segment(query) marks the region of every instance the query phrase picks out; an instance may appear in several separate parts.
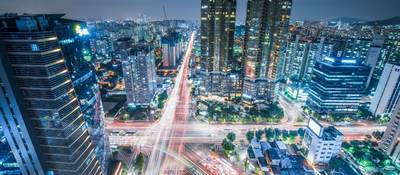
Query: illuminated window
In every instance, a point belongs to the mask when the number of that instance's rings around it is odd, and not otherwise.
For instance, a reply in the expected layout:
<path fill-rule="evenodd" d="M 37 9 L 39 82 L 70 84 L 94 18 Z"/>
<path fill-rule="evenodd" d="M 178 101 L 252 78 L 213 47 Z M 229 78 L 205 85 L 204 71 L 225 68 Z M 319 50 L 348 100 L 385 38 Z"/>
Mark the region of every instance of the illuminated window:
<path fill-rule="evenodd" d="M 31 50 L 34 51 L 39 51 L 40 50 L 37 44 L 31 44 Z"/>

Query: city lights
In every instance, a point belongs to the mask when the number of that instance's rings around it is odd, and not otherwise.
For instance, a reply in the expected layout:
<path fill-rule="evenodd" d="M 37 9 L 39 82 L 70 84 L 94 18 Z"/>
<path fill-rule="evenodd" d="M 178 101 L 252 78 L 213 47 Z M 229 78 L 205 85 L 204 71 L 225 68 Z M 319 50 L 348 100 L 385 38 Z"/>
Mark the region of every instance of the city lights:
<path fill-rule="evenodd" d="M 58 1 L 38 0 L 1 1 L 0 8 L 7 13 L 0 15 L 0 174 L 67 175 L 182 175 L 186 174 L 211 175 L 297 174 L 301 175 L 328 174 L 354 175 L 365 174 L 400 175 L 400 25 L 399 0 L 373 1 L 341 1 L 331 0 L 303 2 L 296 0 L 200 0 L 187 2 L 182 0 L 115 1 L 90 3 L 78 0 Z"/>

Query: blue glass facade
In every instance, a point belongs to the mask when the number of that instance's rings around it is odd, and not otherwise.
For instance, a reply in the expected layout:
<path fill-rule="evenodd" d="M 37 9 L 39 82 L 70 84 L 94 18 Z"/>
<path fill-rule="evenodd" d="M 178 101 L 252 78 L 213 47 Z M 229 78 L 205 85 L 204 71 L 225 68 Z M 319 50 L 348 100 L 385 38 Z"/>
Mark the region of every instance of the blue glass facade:
<path fill-rule="evenodd" d="M 98 81 L 95 72 L 94 66 L 92 63 L 92 54 L 89 41 L 89 33 L 85 32 L 87 28 L 84 22 L 66 19 L 62 19 L 60 24 L 54 27 L 54 31 L 56 32 L 66 65 L 70 74 L 73 86 L 80 105 L 81 110 L 93 144 L 97 158 L 105 173 L 106 172 L 108 151 L 107 153 L 108 142 L 104 130 L 104 114 L 102 108 L 101 98 L 99 93 Z"/>
<path fill-rule="evenodd" d="M 103 174 L 96 156 L 94 144 L 91 140 L 88 127 L 84 119 L 85 112 L 80 109 L 80 100 L 75 92 L 73 83 L 64 58 L 59 39 L 54 27 L 62 23 L 62 15 L 32 15 L 12 16 L 0 19 L 3 28 L 0 33 L 0 122 L 3 132 L 22 173 L 23 174 Z"/>
<path fill-rule="evenodd" d="M 1 129 L 0 130 L 0 174 L 14 175 L 18 175 L 23 173 L 21 172 L 18 164 L 14 157 L 10 147 Z"/>
<path fill-rule="evenodd" d="M 338 114 L 351 115 L 356 113 L 360 103 L 362 95 L 365 93 L 366 83 L 370 69 L 368 66 L 361 65 L 357 60 L 346 58 L 330 58 L 326 57 L 320 61 L 317 61 L 313 70 L 309 90 L 309 96 L 306 103 L 313 111 L 319 114 Z"/>

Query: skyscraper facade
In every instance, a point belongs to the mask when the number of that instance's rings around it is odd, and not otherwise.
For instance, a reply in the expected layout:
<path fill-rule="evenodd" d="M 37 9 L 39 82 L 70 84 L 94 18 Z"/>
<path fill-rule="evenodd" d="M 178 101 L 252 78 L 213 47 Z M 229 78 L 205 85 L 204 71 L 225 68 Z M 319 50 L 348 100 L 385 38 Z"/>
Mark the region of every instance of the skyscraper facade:
<path fill-rule="evenodd" d="M 177 63 L 183 54 L 183 48 L 182 37 L 180 33 L 176 32 L 171 32 L 167 35 L 166 35 L 161 38 L 162 54 L 162 66 L 166 68 L 176 68 L 177 64 Z"/>
<path fill-rule="evenodd" d="M 57 35 L 53 28 L 56 24 L 55 19 L 59 19 L 62 15 L 53 15 L 35 15 L 7 16 L 0 19 L 3 26 L 0 32 L 1 48 L 0 71 L 1 89 L 0 96 L 1 108 L 0 119 L 4 133 L 23 174 L 103 174 L 96 156 L 79 104 L 61 49 Z"/>
<path fill-rule="evenodd" d="M 107 167 L 108 147 L 108 143 L 104 129 L 104 115 L 101 98 L 99 91 L 98 82 L 92 62 L 92 55 L 89 43 L 89 35 L 86 23 L 80 21 L 65 19 L 57 19 L 61 21 L 53 28 L 57 35 L 59 42 L 65 61 L 67 67 L 71 76 L 72 83 L 80 105 L 83 115 L 85 121 L 93 144 L 95 148 L 95 152 L 103 170 L 106 171 Z"/>
<path fill-rule="evenodd" d="M 230 74 L 232 70 L 233 62 L 233 54 L 234 36 L 236 17 L 236 0 L 202 0 L 201 3 L 201 67 L 204 74 L 204 81 L 209 92 L 224 95 L 229 95 L 224 87 L 233 86 L 225 83 L 229 83 Z M 233 82 L 234 87 L 237 82 Z"/>
<path fill-rule="evenodd" d="M 324 37 L 322 37 L 317 40 L 310 43 L 308 50 L 304 73 L 303 80 L 308 83 L 310 81 L 312 73 L 312 71 L 315 65 L 315 62 L 322 59 L 323 58 L 331 56 L 331 55 L 333 51 L 333 43 L 326 41 Z"/>
<path fill-rule="evenodd" d="M 373 90 L 374 91 L 377 87 L 379 81 L 386 63 L 400 65 L 400 42 L 398 42 L 400 39 L 400 30 L 398 29 L 393 29 L 387 33 L 385 38 L 384 39 L 382 47 L 381 45 L 379 56 L 376 61 L 374 59 L 373 62 L 375 66 L 371 75 L 369 82 L 369 89 Z"/>
<path fill-rule="evenodd" d="M 0 132 L 0 174 L 9 175 L 7 174 L 13 175 L 17 175 L 22 174 L 22 173 L 16 160 L 13 154 L 1 127 Z"/>
<path fill-rule="evenodd" d="M 232 63 L 233 57 L 234 32 L 235 28 L 236 14 L 236 0 L 202 0 L 201 5 L 201 48 L 202 66 L 206 72 L 213 72 L 213 71 L 226 73 L 230 71 Z"/>
<path fill-rule="evenodd" d="M 310 79 L 312 71 L 314 67 L 316 61 L 322 58 L 330 56 L 332 52 L 333 48 L 333 44 L 325 41 L 324 37 L 317 39 L 313 39 L 305 37 L 300 35 L 296 35 L 295 37 L 290 37 L 288 40 L 285 53 L 285 59 L 284 74 L 285 78 L 289 78 L 297 80 L 308 83 Z"/>
<path fill-rule="evenodd" d="M 319 114 L 350 115 L 354 115 L 357 111 L 360 104 L 362 95 L 365 94 L 366 83 L 369 74 L 370 68 L 361 64 L 360 62 L 355 59 L 343 58 L 335 58 L 327 57 L 322 60 L 316 62 L 311 79 L 308 98 L 306 104 L 315 112 Z"/>
<path fill-rule="evenodd" d="M 148 106 L 151 102 L 154 97 L 156 90 L 156 79 L 155 62 L 153 50 L 152 46 L 146 43 L 136 45 L 130 49 L 127 49 L 122 55 L 122 60 L 123 74 L 125 83 L 125 87 L 127 98 L 127 104 L 135 106 Z"/>
<path fill-rule="evenodd" d="M 295 79 L 299 79 L 300 81 L 304 77 L 306 69 L 308 49 L 309 47 L 309 42 L 302 39 L 301 39 L 300 35 L 297 35 L 293 38 L 289 39 L 288 43 L 287 44 L 285 56 L 285 69 L 284 71 L 285 77 Z"/>
<path fill-rule="evenodd" d="M 355 38 L 348 38 L 345 43 L 345 47 L 343 53 L 343 57 L 354 58 L 361 59 L 359 60 L 365 61 L 367 58 L 368 52 L 371 46 L 372 41 L 371 39 Z"/>
<path fill-rule="evenodd" d="M 387 127 L 379 145 L 379 148 L 384 151 L 387 155 L 391 157 L 396 166 L 400 167 L 400 139 L 399 141 L 400 133 L 400 124 L 399 126 L 400 120 L 400 104 L 397 104 L 397 105 L 394 111 L 391 116 L 391 119 Z"/>
<path fill-rule="evenodd" d="M 249 0 L 247 6 L 247 12 L 245 28 L 243 74 L 244 72 L 243 95 L 243 99 L 256 100 L 265 100 L 270 102 L 275 101 L 278 80 L 283 76 L 283 62 L 286 36 L 288 32 L 289 22 L 292 3 L 291 0 Z"/>
<path fill-rule="evenodd" d="M 370 105 L 369 110 L 374 116 L 385 114 L 391 114 L 396 106 L 397 103 L 399 103 L 400 97 L 400 66 L 387 63 L 385 66 L 381 76 L 376 90 Z"/>
<path fill-rule="evenodd" d="M 378 82 L 374 79 L 371 85 L 371 82 L 374 77 L 376 78 L 376 73 L 375 68 L 377 67 L 378 61 L 380 57 L 384 41 L 384 40 L 383 36 L 377 35 L 373 37 L 371 44 L 371 46 L 368 51 L 367 57 L 365 61 L 365 64 L 371 67 L 371 69 L 367 83 L 368 90 L 369 89 L 376 88 Z"/>

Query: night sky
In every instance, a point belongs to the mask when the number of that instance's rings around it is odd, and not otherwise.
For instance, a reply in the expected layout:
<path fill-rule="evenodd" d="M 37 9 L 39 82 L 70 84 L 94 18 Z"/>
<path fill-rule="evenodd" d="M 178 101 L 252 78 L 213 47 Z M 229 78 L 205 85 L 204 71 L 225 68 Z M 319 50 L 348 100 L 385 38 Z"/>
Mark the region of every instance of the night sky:
<path fill-rule="evenodd" d="M 68 18 L 81 19 L 125 19 L 129 17 L 136 17 L 140 14 L 144 14 L 155 19 L 163 19 L 162 5 L 165 5 L 167 13 L 169 19 L 193 19 L 198 20 L 200 13 L 200 0 L 0 0 L 0 13 L 11 12 L 26 13 L 66 13 Z M 325 20 L 340 17 L 350 17 L 363 19 L 367 20 L 382 19 L 396 16 L 400 16 L 400 0 L 293 0 L 292 16 L 292 20 Z M 238 20 L 243 22 L 245 17 L 246 0 L 238 0 Z"/>

